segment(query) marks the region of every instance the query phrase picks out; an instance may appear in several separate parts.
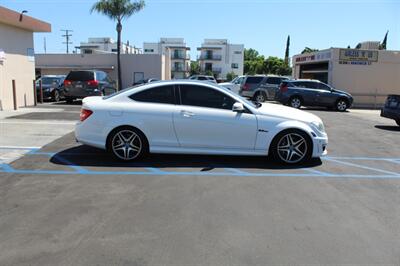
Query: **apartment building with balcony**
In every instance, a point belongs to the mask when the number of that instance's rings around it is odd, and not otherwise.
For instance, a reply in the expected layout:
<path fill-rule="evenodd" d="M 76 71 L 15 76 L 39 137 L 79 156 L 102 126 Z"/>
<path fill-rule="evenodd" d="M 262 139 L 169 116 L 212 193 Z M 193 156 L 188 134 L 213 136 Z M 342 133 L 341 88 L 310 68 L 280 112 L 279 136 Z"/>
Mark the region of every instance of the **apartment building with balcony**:
<path fill-rule="evenodd" d="M 186 44 L 183 38 L 161 38 L 159 42 L 155 43 L 148 43 L 146 41 L 143 45 L 143 50 L 144 54 L 156 54 L 168 56 L 170 58 L 171 70 L 171 77 L 176 79 L 185 78 L 189 76 L 190 68 L 190 56 L 189 54 L 190 48 L 186 46 Z"/>
<path fill-rule="evenodd" d="M 244 45 L 240 44 L 230 44 L 227 39 L 205 39 L 202 45 L 197 49 L 200 53 L 198 59 L 200 66 L 202 72 L 212 72 L 216 78 L 221 79 L 226 79 L 226 75 L 232 71 L 235 75 L 243 75 L 244 55 Z"/>
<path fill-rule="evenodd" d="M 94 38 L 88 38 L 88 42 L 81 42 L 79 46 L 74 48 L 79 49 L 81 54 L 102 54 L 117 53 L 118 46 L 116 41 L 111 38 L 107 37 L 98 37 Z M 133 46 L 129 44 L 128 40 L 127 43 L 121 43 L 121 54 L 139 54 L 141 53 L 140 49 Z"/>

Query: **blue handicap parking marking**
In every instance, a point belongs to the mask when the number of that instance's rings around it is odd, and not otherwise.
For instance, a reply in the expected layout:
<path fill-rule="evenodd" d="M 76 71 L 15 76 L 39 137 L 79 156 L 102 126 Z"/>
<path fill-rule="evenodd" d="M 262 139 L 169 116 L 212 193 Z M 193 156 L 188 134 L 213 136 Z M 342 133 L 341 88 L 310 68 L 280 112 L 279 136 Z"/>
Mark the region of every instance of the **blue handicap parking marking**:
<path fill-rule="evenodd" d="M 154 167 L 138 167 L 133 171 L 114 170 L 110 171 L 94 170 L 90 170 L 67 159 L 63 156 L 56 152 L 50 152 L 42 151 L 37 148 L 23 148 L 28 151 L 25 156 L 43 156 L 57 160 L 71 170 L 53 170 L 31 169 L 17 169 L 8 164 L 0 163 L 0 172 L 6 173 L 33 174 L 70 175 L 75 175 L 79 174 L 86 175 L 188 175 L 211 176 L 223 176 L 264 177 L 313 177 L 336 178 L 354 178 L 377 179 L 400 179 L 400 171 L 393 171 L 391 167 L 383 167 L 383 163 L 396 165 L 400 164 L 400 158 L 353 157 L 349 156 L 345 157 L 331 156 L 321 158 L 323 162 L 327 162 L 346 167 L 346 171 L 338 173 L 312 168 L 284 169 L 258 169 L 247 169 L 227 167 L 223 167 L 223 165 L 213 166 L 210 162 L 210 168 L 199 170 L 196 168 L 181 171 L 174 170 L 170 170 Z M 383 162 L 379 167 L 371 166 L 370 161 Z M 358 169 L 366 170 L 368 173 L 360 173 L 355 170 Z M 73 156 L 78 154 L 68 154 Z"/>

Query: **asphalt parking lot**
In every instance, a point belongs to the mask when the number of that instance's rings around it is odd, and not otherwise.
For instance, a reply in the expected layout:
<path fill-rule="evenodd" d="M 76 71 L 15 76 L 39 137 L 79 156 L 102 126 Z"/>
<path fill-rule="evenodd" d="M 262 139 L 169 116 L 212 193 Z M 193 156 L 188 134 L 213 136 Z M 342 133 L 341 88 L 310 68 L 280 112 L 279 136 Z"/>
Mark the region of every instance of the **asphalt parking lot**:
<path fill-rule="evenodd" d="M 358 110 L 342 113 L 320 110 L 310 110 L 324 120 L 329 137 L 328 156 L 305 165 L 294 167 L 282 167 L 264 158 L 252 157 L 166 155 L 152 155 L 140 162 L 130 163 L 118 163 L 103 151 L 77 144 L 70 132 L 41 148 L 25 148 L 25 155 L 14 162 L 0 164 L 0 265 L 221 265 L 314 264 L 400 264 L 400 128 L 392 121 L 379 117 L 379 111 Z M 34 113 L 11 117 L 9 121 L 21 119 L 45 121 L 49 119 L 72 120 L 78 116 L 79 106 L 65 106 L 69 111 L 56 114 Z M 64 105 L 45 105 L 50 110 Z M 3 145 L 0 149 L 14 149 Z"/>

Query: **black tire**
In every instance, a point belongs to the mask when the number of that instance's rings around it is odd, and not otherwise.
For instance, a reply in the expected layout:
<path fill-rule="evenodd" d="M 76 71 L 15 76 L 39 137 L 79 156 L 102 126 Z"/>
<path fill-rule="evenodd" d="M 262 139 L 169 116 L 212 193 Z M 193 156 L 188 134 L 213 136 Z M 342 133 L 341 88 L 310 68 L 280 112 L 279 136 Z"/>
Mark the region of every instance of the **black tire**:
<path fill-rule="evenodd" d="M 400 126 L 400 119 L 398 120 L 396 120 L 397 125 Z"/>
<path fill-rule="evenodd" d="M 262 92 L 257 92 L 253 97 L 253 101 L 258 102 L 265 102 L 267 99 L 267 95 L 266 93 L 261 91 Z"/>
<path fill-rule="evenodd" d="M 55 89 L 53 93 L 52 100 L 55 102 L 59 102 L 60 100 L 60 95 L 59 91 Z"/>
<path fill-rule="evenodd" d="M 123 126 L 115 129 L 110 133 L 107 139 L 107 150 L 112 154 L 115 159 L 122 161 L 136 161 L 141 159 L 145 157 L 149 152 L 149 147 L 148 140 L 142 132 L 136 128 L 128 126 Z M 133 137 L 128 134 L 134 134 Z M 137 148 L 137 152 L 133 147 Z M 122 142 L 125 141 L 125 144 Z M 132 139 L 128 138 L 132 137 Z M 121 145 L 121 147 L 118 146 Z"/>
<path fill-rule="evenodd" d="M 290 98 L 288 102 L 288 105 L 293 108 L 300 109 L 300 107 L 301 107 L 303 103 L 302 99 L 298 96 L 294 96 Z"/>
<path fill-rule="evenodd" d="M 347 100 L 348 99 L 340 98 L 340 100 L 339 98 L 335 104 L 335 109 L 340 112 L 345 112 L 349 106 L 349 104 Z"/>
<path fill-rule="evenodd" d="M 270 146 L 269 153 L 276 162 L 283 164 L 290 165 L 301 164 L 310 160 L 312 156 L 313 148 L 313 144 L 310 136 L 305 132 L 301 130 L 295 129 L 289 129 L 281 132 L 275 136 Z M 300 146 L 295 148 L 290 146 L 296 146 L 294 145 L 289 145 L 289 143 L 287 154 L 282 148 L 284 146 L 286 146 L 287 137 L 289 134 L 293 137 L 290 138 L 295 142 L 299 142 L 301 138 L 305 141 L 297 144 Z M 303 156 L 296 155 L 300 149 L 303 153 Z M 287 157 L 291 157 L 292 161 L 284 160 L 289 158 Z M 292 156 L 289 155 L 289 152 L 291 152 Z M 277 148 L 282 147 L 280 149 Z"/>
<path fill-rule="evenodd" d="M 73 98 L 67 98 L 65 99 L 67 104 L 72 104 L 74 100 Z"/>

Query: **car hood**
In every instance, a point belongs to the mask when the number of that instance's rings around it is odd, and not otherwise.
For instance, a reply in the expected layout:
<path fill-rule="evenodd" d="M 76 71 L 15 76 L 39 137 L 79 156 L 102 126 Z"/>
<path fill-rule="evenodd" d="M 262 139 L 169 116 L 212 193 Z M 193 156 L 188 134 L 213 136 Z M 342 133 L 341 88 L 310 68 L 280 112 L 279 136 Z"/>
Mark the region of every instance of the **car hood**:
<path fill-rule="evenodd" d="M 281 118 L 294 120 L 303 122 L 307 123 L 316 122 L 322 122 L 320 118 L 317 116 L 311 113 L 300 110 L 294 108 L 288 107 L 281 105 L 276 104 L 264 103 L 261 107 L 257 108 L 258 111 L 260 116 L 261 115 L 272 116 Z"/>
<path fill-rule="evenodd" d="M 333 91 L 337 93 L 342 94 L 349 96 L 351 96 L 351 94 L 345 91 L 334 89 Z"/>

